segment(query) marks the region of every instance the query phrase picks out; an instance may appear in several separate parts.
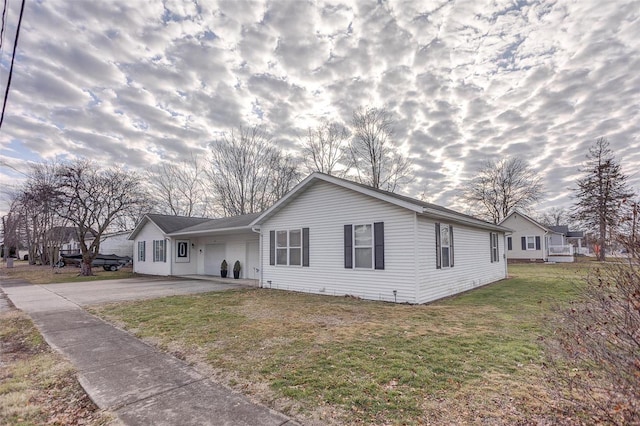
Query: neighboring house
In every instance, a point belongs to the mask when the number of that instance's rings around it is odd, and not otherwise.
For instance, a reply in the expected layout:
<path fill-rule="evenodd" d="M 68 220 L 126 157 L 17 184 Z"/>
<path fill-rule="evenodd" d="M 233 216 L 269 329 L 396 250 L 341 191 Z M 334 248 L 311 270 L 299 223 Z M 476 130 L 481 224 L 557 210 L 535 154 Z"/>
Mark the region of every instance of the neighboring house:
<path fill-rule="evenodd" d="M 129 236 L 134 244 L 134 271 L 138 273 L 157 275 L 220 275 L 220 267 L 223 260 L 227 260 L 229 273 L 232 277 L 233 265 L 237 259 L 241 264 L 241 278 L 258 279 L 259 265 L 259 235 L 251 229 L 250 223 L 256 218 L 257 214 L 218 219 L 198 218 L 152 214 L 146 214 Z"/>
<path fill-rule="evenodd" d="M 514 231 L 507 238 L 507 249 L 506 253 L 508 261 L 517 262 L 574 262 L 574 254 L 573 245 L 567 244 L 564 233 L 547 227 L 526 215 L 518 211 L 514 211 L 499 223 L 499 224 Z"/>
<path fill-rule="evenodd" d="M 76 227 L 69 227 L 57 226 L 48 231 L 47 236 L 48 240 L 55 246 L 54 250 L 59 251 L 60 254 L 80 254 L 80 244 L 78 240 Z M 58 253 L 54 253 L 54 258 L 57 259 Z"/>
<path fill-rule="evenodd" d="M 568 225 L 560 225 L 558 226 L 549 226 L 549 229 L 555 232 L 551 237 L 550 243 L 551 247 L 556 246 L 564 246 L 569 245 L 573 246 L 575 254 L 588 254 L 588 248 L 583 246 L 583 241 L 585 236 L 583 231 L 570 231 Z"/>
<path fill-rule="evenodd" d="M 511 230 L 442 207 L 323 174 L 314 172 L 264 213 L 212 220 L 177 217 L 147 214 L 129 237 L 136 243 L 137 254 L 134 258 L 134 271 L 144 273 L 162 275 L 185 275 L 194 274 L 219 275 L 219 263 L 226 258 L 230 271 L 234 261 L 239 260 L 243 264 L 242 277 L 258 279 L 263 287 L 339 296 L 350 295 L 366 299 L 413 303 L 423 303 L 455 294 L 506 278 L 507 268 L 504 253 L 506 232 Z"/>
<path fill-rule="evenodd" d="M 121 231 L 119 232 L 107 233 L 102 235 L 99 249 L 99 253 L 104 254 L 113 254 L 124 257 L 127 256 L 133 258 L 134 250 L 134 242 L 128 239 L 129 236 L 132 231 Z M 93 241 L 88 239 L 86 242 L 87 246 Z"/>

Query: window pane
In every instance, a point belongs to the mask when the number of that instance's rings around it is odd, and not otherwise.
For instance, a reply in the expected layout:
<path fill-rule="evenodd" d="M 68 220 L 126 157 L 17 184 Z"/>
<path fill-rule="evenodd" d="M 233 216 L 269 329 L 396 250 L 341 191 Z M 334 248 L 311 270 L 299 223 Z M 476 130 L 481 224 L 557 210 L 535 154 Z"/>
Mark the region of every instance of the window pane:
<path fill-rule="evenodd" d="M 372 234 L 371 225 L 354 225 L 354 242 L 355 246 L 372 246 Z"/>
<path fill-rule="evenodd" d="M 287 231 L 277 231 L 277 247 L 287 247 Z"/>
<path fill-rule="evenodd" d="M 355 268 L 372 268 L 372 248 L 355 248 Z"/>
<path fill-rule="evenodd" d="M 527 248 L 530 249 L 535 249 L 535 237 L 527 237 Z"/>
<path fill-rule="evenodd" d="M 444 246 L 449 246 L 450 244 L 450 235 L 448 226 L 443 226 L 441 230 L 441 245 Z"/>
<path fill-rule="evenodd" d="M 290 258 L 289 265 L 296 265 L 300 266 L 301 264 L 301 249 L 299 248 L 291 248 L 289 254 Z"/>
<path fill-rule="evenodd" d="M 299 230 L 292 230 L 290 231 L 289 232 L 289 243 L 290 247 L 301 247 L 301 231 Z"/>
<path fill-rule="evenodd" d="M 286 248 L 284 249 L 277 249 L 276 258 L 276 263 L 279 265 L 287 265 L 287 250 Z"/>
<path fill-rule="evenodd" d="M 442 267 L 448 267 L 450 266 L 449 247 L 443 247 L 442 250 Z"/>

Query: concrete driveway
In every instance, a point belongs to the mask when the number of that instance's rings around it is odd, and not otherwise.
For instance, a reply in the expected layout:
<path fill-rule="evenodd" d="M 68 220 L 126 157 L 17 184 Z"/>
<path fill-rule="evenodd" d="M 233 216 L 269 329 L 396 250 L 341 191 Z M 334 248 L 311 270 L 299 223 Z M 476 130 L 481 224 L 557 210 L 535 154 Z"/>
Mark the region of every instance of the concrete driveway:
<path fill-rule="evenodd" d="M 194 279 L 174 277 L 138 277 L 125 279 L 53 284 L 43 285 L 47 290 L 58 295 L 71 302 L 81 306 L 113 302 L 147 299 L 177 295 L 184 295 L 251 287 L 251 281 L 245 280 L 234 282 L 230 280 L 214 279 Z"/>
<path fill-rule="evenodd" d="M 99 303 L 152 298 L 172 295 L 191 294 L 255 286 L 253 281 L 212 279 L 208 280 L 181 278 L 145 278 L 43 285 L 31 285 L 25 281 L 0 277 L 0 309 L 11 309 L 4 298 L 3 291 L 17 308 L 29 314 L 49 345 L 69 359 L 78 371 L 78 380 L 92 400 L 101 408 L 115 413 L 123 424 L 133 426 L 255 426 L 299 426 L 295 421 L 217 383 L 215 379 L 204 375 L 182 361 L 143 342 L 124 330 L 117 328 L 86 312 L 82 307 Z"/>

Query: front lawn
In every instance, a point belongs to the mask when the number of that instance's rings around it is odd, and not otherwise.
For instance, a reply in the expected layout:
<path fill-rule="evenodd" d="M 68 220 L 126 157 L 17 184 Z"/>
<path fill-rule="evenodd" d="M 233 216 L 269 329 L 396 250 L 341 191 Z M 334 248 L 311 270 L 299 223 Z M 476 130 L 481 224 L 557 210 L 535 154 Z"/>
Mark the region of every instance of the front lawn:
<path fill-rule="evenodd" d="M 196 364 L 222 382 L 277 410 L 288 413 L 306 424 L 496 424 L 527 424 L 554 421 L 553 402 L 545 385 L 541 341 L 547 332 L 546 322 L 560 303 L 574 297 L 589 264 L 509 266 L 511 279 L 428 305 L 410 306 L 262 289 L 256 289 L 164 298 L 140 302 L 122 303 L 95 308 L 96 313 L 125 327 L 144 339 Z"/>
<path fill-rule="evenodd" d="M 22 279 L 26 280 L 32 284 L 45 284 L 89 281 L 119 279 L 129 278 L 135 276 L 131 267 L 124 267 L 118 271 L 106 271 L 101 267 L 96 267 L 92 268 L 94 276 L 80 276 L 80 268 L 71 265 L 60 268 L 54 267 L 47 265 L 30 265 L 25 261 L 14 261 L 14 268 L 7 268 L 5 264 L 2 264 L 1 273 L 12 278 Z"/>

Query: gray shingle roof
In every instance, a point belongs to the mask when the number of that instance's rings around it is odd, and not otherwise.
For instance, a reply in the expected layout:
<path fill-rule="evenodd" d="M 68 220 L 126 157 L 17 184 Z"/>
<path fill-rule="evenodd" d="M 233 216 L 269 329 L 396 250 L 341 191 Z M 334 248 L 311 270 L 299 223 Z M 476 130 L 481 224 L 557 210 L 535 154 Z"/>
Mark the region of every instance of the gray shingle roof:
<path fill-rule="evenodd" d="M 215 219 L 209 219 L 204 222 L 176 230 L 168 233 L 181 233 L 200 232 L 204 231 L 226 229 L 230 228 L 247 227 L 256 218 L 261 214 L 259 213 L 253 213 L 238 216 Z"/>
<path fill-rule="evenodd" d="M 181 229 L 203 223 L 212 220 L 209 218 L 201 218 L 155 214 L 147 214 L 146 216 L 150 219 L 165 233 L 171 233 Z"/>

